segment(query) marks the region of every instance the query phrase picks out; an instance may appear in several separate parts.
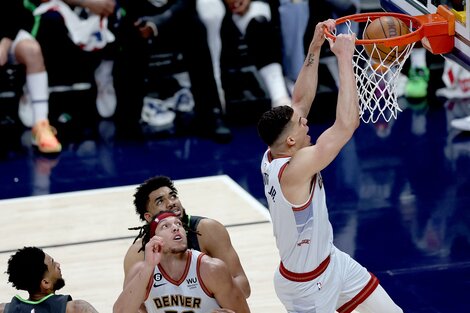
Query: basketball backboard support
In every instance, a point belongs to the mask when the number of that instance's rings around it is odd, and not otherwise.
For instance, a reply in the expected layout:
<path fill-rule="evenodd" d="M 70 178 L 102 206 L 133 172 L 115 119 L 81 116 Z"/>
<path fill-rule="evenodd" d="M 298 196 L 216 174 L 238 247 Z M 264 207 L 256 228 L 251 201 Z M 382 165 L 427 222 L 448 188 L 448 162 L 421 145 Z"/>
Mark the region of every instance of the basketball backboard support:
<path fill-rule="evenodd" d="M 443 54 L 443 56 L 451 59 L 459 64 L 468 70 L 470 70 L 470 6 L 465 6 L 465 0 L 380 0 L 381 5 L 384 10 L 390 12 L 394 12 L 406 14 L 414 16 L 436 13 L 438 5 L 446 5 L 455 15 L 455 25 L 454 48 L 451 53 Z"/>

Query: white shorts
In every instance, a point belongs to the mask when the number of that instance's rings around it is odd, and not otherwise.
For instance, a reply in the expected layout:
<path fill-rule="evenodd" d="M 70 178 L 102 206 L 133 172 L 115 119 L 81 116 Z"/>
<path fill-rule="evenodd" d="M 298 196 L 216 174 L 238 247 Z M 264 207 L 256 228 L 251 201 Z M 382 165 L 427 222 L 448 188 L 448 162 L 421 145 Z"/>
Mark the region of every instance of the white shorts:
<path fill-rule="evenodd" d="M 15 53 L 16 47 L 19 42 L 23 40 L 35 40 L 35 38 L 28 32 L 24 30 L 20 30 L 14 40 L 10 48 L 9 53 L 9 62 L 12 64 L 18 64 L 18 61 L 16 60 Z"/>
<path fill-rule="evenodd" d="M 343 306 L 342 312 L 349 312 L 366 299 L 369 294 L 375 289 L 378 284 L 378 280 L 372 275 L 361 265 L 347 254 L 334 247 L 330 258 L 330 262 L 326 270 L 313 280 L 302 282 L 290 281 L 280 274 L 279 270 L 276 271 L 274 277 L 274 285 L 278 297 L 285 307 L 288 312 L 307 313 L 331 313 Z"/>

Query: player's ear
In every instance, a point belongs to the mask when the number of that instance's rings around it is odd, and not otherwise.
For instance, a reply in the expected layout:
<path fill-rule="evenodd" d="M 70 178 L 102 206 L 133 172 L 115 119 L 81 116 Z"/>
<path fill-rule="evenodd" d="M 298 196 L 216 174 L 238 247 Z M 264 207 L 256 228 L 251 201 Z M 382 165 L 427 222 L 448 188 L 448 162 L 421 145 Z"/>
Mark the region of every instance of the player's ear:
<path fill-rule="evenodd" d="M 153 218 L 153 215 L 151 213 L 147 212 L 145 214 L 144 212 L 144 217 L 147 222 L 151 222 Z"/>
<path fill-rule="evenodd" d="M 286 141 L 286 142 L 289 147 L 294 146 L 296 141 L 295 142 L 295 138 L 291 136 L 287 136 Z"/>
<path fill-rule="evenodd" d="M 40 285 L 40 289 L 43 290 L 50 290 L 52 286 L 51 287 L 51 283 L 49 279 L 45 277 L 45 278 L 42 279 Z"/>

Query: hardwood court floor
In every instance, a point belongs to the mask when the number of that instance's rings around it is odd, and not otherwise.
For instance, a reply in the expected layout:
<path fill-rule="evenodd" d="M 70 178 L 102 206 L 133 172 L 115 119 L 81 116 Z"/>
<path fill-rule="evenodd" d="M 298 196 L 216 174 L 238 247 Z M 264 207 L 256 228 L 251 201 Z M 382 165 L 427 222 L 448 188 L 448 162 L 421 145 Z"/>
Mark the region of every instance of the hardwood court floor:
<path fill-rule="evenodd" d="M 33 245 L 41 247 L 56 260 L 59 261 L 66 284 L 60 293 L 70 294 L 77 299 L 86 299 L 96 307 L 99 312 L 110 312 L 113 304 L 122 289 L 123 276 L 122 263 L 124 255 L 132 241 L 136 231 L 128 231 L 128 227 L 141 225 L 132 205 L 132 196 L 136 186 L 126 186 L 90 191 L 84 191 L 0 201 L 0 210 L 6 219 L 2 219 L 0 242 L 0 263 L 3 268 L 12 252 L 19 247 Z M 273 272 L 278 262 L 278 258 L 267 211 L 245 191 L 226 175 L 196 179 L 180 180 L 175 182 L 180 194 L 183 205 L 191 203 L 187 209 L 190 214 L 214 217 L 226 226 L 231 236 L 232 242 L 239 255 L 252 287 L 252 294 L 248 301 L 252 312 L 269 313 L 282 312 L 282 306 L 275 295 L 272 283 Z M 6 301 L 18 292 L 7 283 L 7 275 L 2 271 L 0 287 L 1 301 Z M 211 194 L 211 200 L 207 201 L 205 195 L 208 189 Z M 7 221 L 18 221 L 13 223 Z"/>

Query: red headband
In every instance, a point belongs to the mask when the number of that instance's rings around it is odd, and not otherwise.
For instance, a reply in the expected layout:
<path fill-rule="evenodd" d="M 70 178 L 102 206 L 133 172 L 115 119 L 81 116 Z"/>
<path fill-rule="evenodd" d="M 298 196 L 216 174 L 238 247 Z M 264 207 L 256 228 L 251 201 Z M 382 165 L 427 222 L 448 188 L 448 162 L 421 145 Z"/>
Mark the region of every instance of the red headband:
<path fill-rule="evenodd" d="M 159 222 L 168 217 L 175 216 L 173 217 L 178 217 L 175 213 L 171 212 L 167 212 L 161 214 L 152 221 L 150 225 L 150 238 L 151 238 L 155 235 L 155 231 L 159 223 Z"/>

